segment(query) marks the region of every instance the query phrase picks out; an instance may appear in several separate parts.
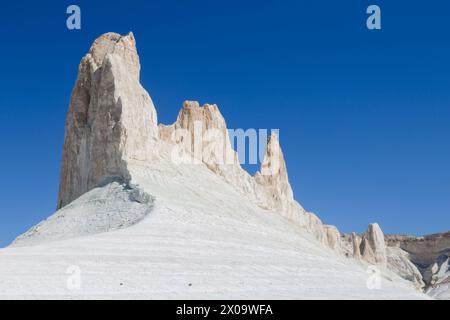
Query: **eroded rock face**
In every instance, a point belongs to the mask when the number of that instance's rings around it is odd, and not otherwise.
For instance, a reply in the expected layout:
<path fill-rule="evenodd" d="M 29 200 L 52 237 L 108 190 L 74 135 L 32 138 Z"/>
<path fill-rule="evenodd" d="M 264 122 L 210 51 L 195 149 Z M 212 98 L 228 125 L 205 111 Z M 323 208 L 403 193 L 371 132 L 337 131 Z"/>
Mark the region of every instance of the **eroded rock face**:
<path fill-rule="evenodd" d="M 361 255 L 364 260 L 370 263 L 385 266 L 387 261 L 386 252 L 386 245 L 384 239 L 384 235 L 381 229 L 377 223 L 374 223 L 369 225 L 368 229 L 364 235 L 363 234 L 362 241 L 360 247 Z"/>
<path fill-rule="evenodd" d="M 161 140 L 175 144 L 177 148 L 173 152 L 173 160 L 193 164 L 203 163 L 212 171 L 223 178 L 240 192 L 245 194 L 262 208 L 277 212 L 308 230 L 324 245 L 328 245 L 328 235 L 320 219 L 315 215 L 306 211 L 294 200 L 292 190 L 289 181 L 285 162 L 277 134 L 271 134 L 267 142 L 265 152 L 260 171 L 256 173 L 254 177 L 250 176 L 241 166 L 237 154 L 231 146 L 229 135 L 225 121 L 217 106 L 208 104 L 201 106 L 197 101 L 185 101 L 175 123 L 171 125 L 159 125 L 159 136 Z M 335 241 L 333 248 L 337 246 Z"/>
<path fill-rule="evenodd" d="M 430 264 L 434 263 L 437 257 L 445 253 L 450 247 L 450 231 L 445 233 L 441 233 L 417 237 L 416 236 L 398 235 L 387 235 L 386 238 L 387 245 L 392 247 L 397 246 L 410 253 L 411 259 L 415 264 L 424 269 L 428 267 Z"/>
<path fill-rule="evenodd" d="M 173 151 L 173 162 L 182 161 L 195 164 L 200 163 L 206 164 L 213 172 L 218 173 L 226 172 L 225 167 L 238 165 L 239 161 L 236 152 L 232 149 L 225 121 L 217 106 L 208 104 L 201 106 L 195 101 L 185 101 L 178 115 L 177 121 L 173 124 L 168 126 L 160 124 L 159 129 L 159 135 L 162 140 L 176 143 L 179 149 Z"/>
<path fill-rule="evenodd" d="M 327 243 L 328 247 L 335 251 L 335 252 L 340 253 L 341 249 L 341 235 L 337 228 L 335 226 L 329 225 L 324 225 L 325 234 L 326 234 Z"/>
<path fill-rule="evenodd" d="M 392 271 L 401 277 L 413 283 L 413 284 L 417 289 L 422 290 L 425 286 L 420 270 L 411 262 L 409 254 L 405 251 L 398 247 L 387 247 L 387 267 Z"/>
<path fill-rule="evenodd" d="M 450 280 L 450 248 L 446 253 L 441 255 L 436 258 L 434 262 L 427 267 L 424 272 L 423 277 L 427 284 L 432 287 L 437 285 L 445 281 Z"/>
<path fill-rule="evenodd" d="M 158 133 L 156 112 L 149 94 L 144 90 L 139 81 L 140 66 L 134 37 L 131 32 L 126 36 L 108 32 L 97 39 L 79 65 L 78 76 L 71 98 L 66 124 L 62 161 L 58 208 L 64 206 L 99 184 L 114 180 L 128 181 L 130 177 L 127 167 L 127 159 L 150 160 L 152 151 L 152 140 L 156 138 Z"/>
<path fill-rule="evenodd" d="M 388 267 L 391 268 L 393 258 L 397 260 L 401 259 L 403 260 L 407 259 L 419 272 L 410 273 L 409 278 L 414 275 L 413 282 L 418 286 L 424 287 L 426 293 L 435 298 L 440 299 L 450 299 L 450 271 L 449 267 L 450 263 L 450 232 L 434 234 L 422 236 L 396 235 L 389 235 L 385 236 L 388 247 Z M 397 274 L 407 274 L 404 267 Z M 400 252 L 404 254 L 397 254 L 397 257 L 393 257 L 393 252 Z M 414 280 L 420 275 L 421 281 Z"/>

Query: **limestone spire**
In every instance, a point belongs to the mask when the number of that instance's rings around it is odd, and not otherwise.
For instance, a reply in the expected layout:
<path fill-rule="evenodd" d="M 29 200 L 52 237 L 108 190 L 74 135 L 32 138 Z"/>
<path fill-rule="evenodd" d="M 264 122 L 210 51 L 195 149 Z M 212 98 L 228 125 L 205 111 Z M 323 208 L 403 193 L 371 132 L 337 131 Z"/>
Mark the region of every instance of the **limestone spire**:
<path fill-rule="evenodd" d="M 133 159 L 140 160 L 148 159 L 152 150 L 152 139 L 157 138 L 157 120 L 156 111 L 149 95 L 139 82 L 140 65 L 133 33 L 124 36 L 114 33 L 106 33 L 95 40 L 89 51 L 80 62 L 77 80 L 73 89 L 66 124 L 62 160 L 58 208 L 62 207 L 107 179 L 113 179 L 128 180 L 127 160 Z"/>
<path fill-rule="evenodd" d="M 268 139 L 264 157 L 260 171 L 255 174 L 255 179 L 258 184 L 271 188 L 271 195 L 274 202 L 280 204 L 282 208 L 286 208 L 287 204 L 293 201 L 293 193 L 289 181 L 285 162 L 283 153 L 281 149 L 278 137 L 275 133 L 272 133 Z"/>
<path fill-rule="evenodd" d="M 387 262 L 386 251 L 386 247 L 383 233 L 380 227 L 377 223 L 369 224 L 368 229 L 364 235 L 363 234 L 362 241 L 360 247 L 361 254 L 363 259 L 370 263 L 377 264 L 385 266 Z"/>

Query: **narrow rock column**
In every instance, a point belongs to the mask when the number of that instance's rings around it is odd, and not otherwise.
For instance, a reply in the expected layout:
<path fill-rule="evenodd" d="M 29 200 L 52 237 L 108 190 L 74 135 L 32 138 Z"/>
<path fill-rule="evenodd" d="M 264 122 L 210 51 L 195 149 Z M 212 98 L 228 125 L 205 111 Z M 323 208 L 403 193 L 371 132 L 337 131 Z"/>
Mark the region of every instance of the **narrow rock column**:
<path fill-rule="evenodd" d="M 354 231 L 352 234 L 352 241 L 353 253 L 353 257 L 356 259 L 361 259 L 360 245 L 361 243 L 360 239 Z"/>

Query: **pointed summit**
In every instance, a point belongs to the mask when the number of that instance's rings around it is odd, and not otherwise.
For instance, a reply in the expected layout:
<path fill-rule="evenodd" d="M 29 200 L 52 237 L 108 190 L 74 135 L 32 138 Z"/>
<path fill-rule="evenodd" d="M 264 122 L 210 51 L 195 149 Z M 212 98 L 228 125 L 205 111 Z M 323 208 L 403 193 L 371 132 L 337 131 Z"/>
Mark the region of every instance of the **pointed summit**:
<path fill-rule="evenodd" d="M 284 156 L 279 142 L 278 137 L 275 133 L 272 133 L 268 140 L 263 161 L 261 165 L 260 171 L 256 173 L 255 178 L 256 182 L 260 185 L 271 188 L 271 195 L 274 202 L 280 204 L 282 208 L 286 208 L 288 203 L 293 202 L 293 193 L 289 181 Z"/>
<path fill-rule="evenodd" d="M 87 191 L 109 179 L 128 181 L 130 177 L 127 166 L 127 160 L 145 160 L 150 157 L 152 149 L 152 141 L 158 135 L 156 110 L 149 95 L 139 82 L 140 65 L 133 33 L 124 36 L 114 33 L 106 33 L 95 40 L 89 51 L 80 62 L 77 81 L 72 92 L 69 110 L 67 116 L 61 169 L 60 188 L 58 200 L 58 208 L 63 207 Z"/>
<path fill-rule="evenodd" d="M 385 266 L 387 262 L 386 251 L 386 246 L 385 242 L 384 235 L 380 227 L 377 223 L 370 223 L 366 232 L 363 236 L 362 241 L 360 245 L 360 249 L 361 253 L 363 259 L 370 263 L 377 264 Z"/>
<path fill-rule="evenodd" d="M 89 51 L 89 54 L 97 67 L 102 66 L 108 54 L 114 54 L 120 56 L 122 60 L 130 69 L 129 71 L 139 72 L 140 68 L 139 58 L 137 52 L 135 39 L 133 33 L 129 32 L 126 36 L 111 32 L 102 35 L 94 41 Z"/>

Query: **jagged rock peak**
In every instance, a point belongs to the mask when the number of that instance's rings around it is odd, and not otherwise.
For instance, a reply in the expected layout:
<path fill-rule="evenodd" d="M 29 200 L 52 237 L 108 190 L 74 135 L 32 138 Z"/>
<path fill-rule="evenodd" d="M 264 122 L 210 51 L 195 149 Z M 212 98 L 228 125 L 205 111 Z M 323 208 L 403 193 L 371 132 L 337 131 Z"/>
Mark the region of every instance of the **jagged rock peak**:
<path fill-rule="evenodd" d="M 276 202 L 283 203 L 284 206 L 293 201 L 293 192 L 289 182 L 286 165 L 277 134 L 272 132 L 268 140 L 263 161 L 261 165 L 260 171 L 255 174 L 255 179 L 258 184 L 272 188 L 272 196 Z"/>
<path fill-rule="evenodd" d="M 127 35 L 123 36 L 116 33 L 110 32 L 102 35 L 94 41 L 90 49 L 88 54 L 91 56 L 96 67 L 102 66 L 105 59 L 108 54 L 116 54 L 120 56 L 127 65 L 137 68 L 137 70 L 133 70 L 139 72 L 140 66 L 138 54 L 137 55 L 136 43 L 133 32 L 129 32 Z"/>
<path fill-rule="evenodd" d="M 386 246 L 383 233 L 380 227 L 377 223 L 369 224 L 368 229 L 363 236 L 360 248 L 361 254 L 363 259 L 368 262 L 374 264 L 378 264 L 384 266 L 386 266 L 387 259 L 386 254 Z"/>
<path fill-rule="evenodd" d="M 107 33 L 95 40 L 89 51 L 80 62 L 77 80 L 73 89 L 66 123 L 61 172 L 58 208 L 61 208 L 91 189 L 107 180 L 129 181 L 130 177 L 127 161 L 132 159 L 145 161 L 151 158 L 153 150 L 152 143 L 158 134 L 156 110 L 149 95 L 139 82 L 139 58 L 136 51 L 136 43 L 132 33 L 122 36 L 115 33 Z"/>
<path fill-rule="evenodd" d="M 221 175 L 227 175 L 223 168 L 228 165 L 239 165 L 237 155 L 231 146 L 226 124 L 225 120 L 219 110 L 218 106 L 214 104 L 205 104 L 202 106 L 196 101 L 185 101 L 178 115 L 176 122 L 171 125 L 159 125 L 159 136 L 162 140 L 176 144 L 179 148 L 182 154 L 180 157 L 187 163 L 199 161 L 207 165 L 212 171 Z"/>

